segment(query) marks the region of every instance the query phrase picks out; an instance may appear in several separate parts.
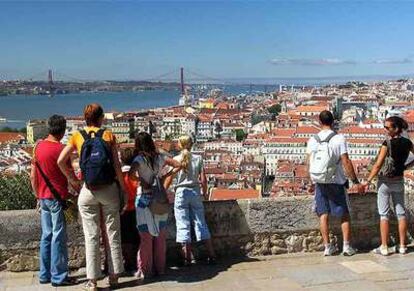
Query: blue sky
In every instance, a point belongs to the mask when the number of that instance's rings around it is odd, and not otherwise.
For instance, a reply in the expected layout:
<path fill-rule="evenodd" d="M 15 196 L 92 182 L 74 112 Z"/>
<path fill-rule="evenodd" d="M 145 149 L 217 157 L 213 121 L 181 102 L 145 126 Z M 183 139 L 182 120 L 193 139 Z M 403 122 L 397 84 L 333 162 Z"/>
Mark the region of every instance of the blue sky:
<path fill-rule="evenodd" d="M 154 77 L 177 69 L 181 66 L 193 71 L 217 78 L 238 78 L 271 77 L 279 78 L 414 74 L 414 37 L 412 37 L 414 25 L 414 2 L 403 1 L 391 2 L 366 1 L 362 2 L 338 1 L 208 2 L 33 2 L 0 2 L 0 78 L 26 78 L 36 76 L 50 68 L 63 75 L 81 79 L 142 79 Z"/>

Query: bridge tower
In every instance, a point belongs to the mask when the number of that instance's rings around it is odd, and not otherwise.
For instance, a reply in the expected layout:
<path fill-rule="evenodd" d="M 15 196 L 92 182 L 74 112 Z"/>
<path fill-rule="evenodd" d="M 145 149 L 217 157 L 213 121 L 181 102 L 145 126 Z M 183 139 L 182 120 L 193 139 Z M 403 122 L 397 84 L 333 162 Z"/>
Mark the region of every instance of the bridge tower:
<path fill-rule="evenodd" d="M 181 66 L 180 70 L 181 90 L 181 95 L 185 95 L 185 91 L 184 78 L 184 68 L 182 67 Z"/>
<path fill-rule="evenodd" d="M 54 86 L 53 79 L 53 73 L 51 69 L 49 69 L 48 72 L 48 87 L 50 96 L 53 96 L 54 92 L 54 88 L 53 84 Z"/>

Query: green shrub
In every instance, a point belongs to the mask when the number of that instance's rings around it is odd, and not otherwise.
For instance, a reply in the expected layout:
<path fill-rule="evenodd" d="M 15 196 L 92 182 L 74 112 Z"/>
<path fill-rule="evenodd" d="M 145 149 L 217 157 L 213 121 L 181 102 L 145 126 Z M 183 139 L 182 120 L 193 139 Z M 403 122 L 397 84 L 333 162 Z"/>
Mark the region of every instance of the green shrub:
<path fill-rule="evenodd" d="M 24 172 L 25 173 L 17 174 L 12 176 L 0 173 L 0 210 L 10 210 L 33 209 L 36 207 L 36 200 L 31 187 L 29 174 Z"/>

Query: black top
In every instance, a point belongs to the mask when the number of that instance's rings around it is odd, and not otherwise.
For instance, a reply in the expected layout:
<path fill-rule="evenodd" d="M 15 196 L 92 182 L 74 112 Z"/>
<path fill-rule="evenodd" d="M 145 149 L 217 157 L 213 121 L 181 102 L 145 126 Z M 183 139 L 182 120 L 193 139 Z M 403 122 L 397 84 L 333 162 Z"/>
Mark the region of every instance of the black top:
<path fill-rule="evenodd" d="M 394 161 L 395 171 L 393 174 L 394 177 L 402 176 L 405 168 L 405 163 L 409 155 L 411 148 L 412 150 L 413 143 L 408 139 L 404 137 L 397 137 L 399 138 L 394 138 L 390 139 L 391 143 L 391 151 L 392 157 Z M 387 141 L 384 141 L 382 145 L 387 147 Z"/>

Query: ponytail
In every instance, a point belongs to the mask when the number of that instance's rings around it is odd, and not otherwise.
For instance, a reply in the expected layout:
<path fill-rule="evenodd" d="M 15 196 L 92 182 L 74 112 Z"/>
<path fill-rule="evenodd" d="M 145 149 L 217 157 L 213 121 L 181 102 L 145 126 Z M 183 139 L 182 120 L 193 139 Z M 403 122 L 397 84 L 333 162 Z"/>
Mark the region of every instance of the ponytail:
<path fill-rule="evenodd" d="M 192 154 L 191 153 L 191 149 L 193 144 L 192 140 L 190 136 L 181 136 L 179 139 L 179 145 L 181 149 L 182 157 L 181 165 L 184 171 L 187 173 L 191 163 L 191 158 Z"/>
<path fill-rule="evenodd" d="M 183 169 L 186 173 L 188 172 L 189 166 L 191 162 L 191 152 L 187 149 L 183 149 L 182 152 L 182 158 L 181 165 Z"/>

